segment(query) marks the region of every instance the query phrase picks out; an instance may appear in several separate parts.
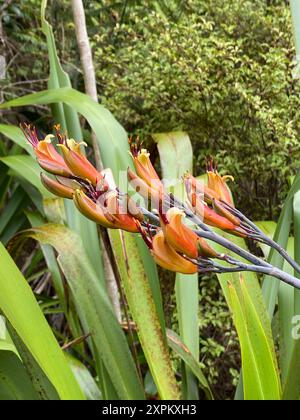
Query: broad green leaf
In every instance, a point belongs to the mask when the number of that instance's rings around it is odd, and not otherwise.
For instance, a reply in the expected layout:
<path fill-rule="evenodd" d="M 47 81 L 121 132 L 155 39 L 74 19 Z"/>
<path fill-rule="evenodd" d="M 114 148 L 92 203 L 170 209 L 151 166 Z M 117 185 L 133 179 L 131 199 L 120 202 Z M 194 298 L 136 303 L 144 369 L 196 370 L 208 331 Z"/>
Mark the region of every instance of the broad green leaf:
<path fill-rule="evenodd" d="M 276 242 L 285 249 L 287 246 L 293 214 L 293 198 L 294 196 L 300 188 L 300 171 L 294 179 L 294 180 L 286 199 L 277 224 L 274 236 L 274 241 Z M 273 317 L 274 311 L 277 300 L 280 281 L 278 280 L 266 275 L 264 278 L 263 289 L 263 294 L 270 318 L 271 320 Z M 283 268 L 284 261 L 282 257 L 275 251 L 272 248 L 268 257 L 268 262 L 279 268 Z"/>
<path fill-rule="evenodd" d="M 286 287 L 285 300 L 280 300 L 279 303 L 282 306 L 278 307 L 280 311 L 284 310 L 284 315 L 285 315 L 283 327 L 284 328 L 283 333 L 286 338 L 283 342 L 284 346 L 281 350 L 281 357 L 283 364 L 282 368 L 283 370 L 283 398 L 286 400 L 299 400 L 300 396 L 300 383 L 299 379 L 300 371 L 300 339 L 293 336 L 293 331 L 296 327 L 294 320 L 299 323 L 300 299 L 300 291 L 291 287 Z M 294 227 L 294 250 L 288 249 L 289 253 L 299 265 L 300 261 L 300 192 L 297 192 L 294 196 L 293 205 Z M 294 272 L 289 266 L 289 272 L 299 278 L 300 278 L 300 273 Z"/>
<path fill-rule="evenodd" d="M 295 314 L 294 307 L 295 294 L 296 290 L 291 286 L 281 282 L 279 286 L 278 297 L 279 331 L 280 329 L 280 362 L 282 381 L 283 385 L 285 384 L 288 373 L 294 346 L 294 341 L 292 337 L 291 330 L 293 325 L 292 322 L 294 314 Z M 276 228 L 276 223 L 272 221 L 260 221 L 255 223 L 269 238 L 273 239 Z M 289 237 L 286 250 L 291 257 L 294 258 L 294 238 Z M 283 270 L 291 275 L 295 274 L 293 268 L 289 265 L 287 261 L 284 261 Z M 266 258 L 268 257 L 271 248 L 261 243 L 260 246 L 263 251 Z"/>
<path fill-rule="evenodd" d="M 199 362 L 194 357 L 192 353 L 189 348 L 185 345 L 177 334 L 171 330 L 167 330 L 167 336 L 169 345 L 175 353 L 177 355 L 182 359 L 189 368 L 196 378 L 198 379 L 200 387 L 204 392 L 208 400 L 209 399 L 214 399 L 208 383 L 201 369 Z"/>
<path fill-rule="evenodd" d="M 74 358 L 75 357 L 67 356 L 72 370 L 87 400 L 102 400 L 101 393 L 95 381 L 90 372 L 85 365 L 80 362 L 79 360 Z"/>
<path fill-rule="evenodd" d="M 40 400 L 59 400 L 59 396 L 54 387 L 49 380 L 43 371 L 22 341 L 12 326 L 8 322 L 8 329 L 15 345 L 22 360 L 24 368 L 30 380 L 31 384 L 34 389 Z"/>
<path fill-rule="evenodd" d="M 10 168 L 13 172 L 17 174 L 17 176 L 23 178 L 39 190 L 43 197 L 48 198 L 53 198 L 54 196 L 45 188 L 41 182 L 40 178 L 40 174 L 42 171 L 38 164 L 31 156 L 25 155 L 14 155 L 16 156 L 11 156 L 0 158 L 1 161 Z"/>
<path fill-rule="evenodd" d="M 11 196 L 9 201 L 3 210 L 1 214 L 0 225 L 0 237 L 1 237 L 5 229 L 11 220 L 16 217 L 17 213 L 21 211 L 24 206 L 24 204 L 27 204 L 26 199 L 26 195 L 22 188 L 18 187 L 19 188 L 16 188 Z"/>
<path fill-rule="evenodd" d="M 199 361 L 199 331 L 198 308 L 199 301 L 198 294 L 198 274 L 187 275 L 176 273 L 176 278 L 175 289 L 180 336 L 183 342 L 190 350 L 196 361 Z M 189 366 L 183 370 L 184 381 L 183 392 L 186 399 L 199 399 L 197 384 L 193 374 L 191 374 Z"/>
<path fill-rule="evenodd" d="M 0 298 L 0 309 L 16 331 L 19 336 L 57 391 L 61 399 L 83 399 L 83 396 L 71 372 L 64 355 L 53 335 L 53 334 L 38 305 L 31 289 L 5 248 L 0 243 L 0 287 L 1 291 Z"/>
<path fill-rule="evenodd" d="M 178 131 L 179 132 L 160 133 L 152 134 L 152 137 L 157 144 L 160 157 L 161 167 L 163 176 L 168 186 L 177 184 L 181 179 L 185 172 L 189 171 L 191 174 L 193 167 L 193 152 L 191 143 L 187 133 Z"/>
<path fill-rule="evenodd" d="M 143 264 L 137 247 L 132 239 L 132 235 L 126 232 L 112 231 L 110 234 L 117 262 L 131 313 L 136 324 L 139 338 L 152 375 L 157 387 L 161 399 L 179 399 L 179 394 L 166 343 L 162 331 L 154 302 L 152 298 L 152 292 L 146 275 L 143 270 Z M 121 241 L 117 236 L 121 235 Z M 127 258 L 131 255 L 131 259 Z"/>
<path fill-rule="evenodd" d="M 64 310 L 64 312 L 68 312 L 66 310 L 65 294 L 62 277 L 57 262 L 54 251 L 52 247 L 48 245 L 41 245 L 41 248 L 44 255 L 45 260 L 51 274 L 51 278 L 55 291 L 58 296 L 61 306 Z M 31 213 L 29 212 L 25 212 L 30 222 L 33 227 L 37 227 L 45 224 L 44 219 L 38 214 Z"/>
<path fill-rule="evenodd" d="M 4 350 L 0 350 L 0 400 L 39 400 L 38 396 L 33 387 L 22 363 L 18 356 L 13 352 Z"/>
<path fill-rule="evenodd" d="M 152 136 L 157 145 L 160 157 L 160 162 L 165 186 L 170 190 L 170 186 L 173 186 L 173 192 L 179 200 L 184 194 L 180 189 L 182 186 L 181 178 L 186 171 L 192 172 L 193 166 L 193 155 L 191 143 L 187 133 L 181 132 L 172 132 L 168 133 L 153 134 Z M 189 347 L 195 359 L 199 361 L 199 343 L 198 296 L 198 275 L 184 275 L 177 272 L 175 288 L 180 335 L 185 345 Z M 185 399 L 198 399 L 198 384 L 188 367 L 184 367 L 182 372 L 183 378 L 183 393 Z"/>
<path fill-rule="evenodd" d="M 17 356 L 18 354 L 17 349 L 16 349 L 14 344 L 8 332 L 6 324 L 6 320 L 1 314 L 0 317 L 0 351 L 3 350 L 15 352 Z"/>
<path fill-rule="evenodd" d="M 144 395 L 125 337 L 117 320 L 107 294 L 101 286 L 96 273 L 87 256 L 80 238 L 76 233 L 61 225 L 50 224 L 28 230 L 27 235 L 37 240 L 43 244 L 48 244 L 54 247 L 58 253 L 58 262 L 66 278 L 80 319 L 85 333 L 92 333 L 91 340 L 91 347 L 96 363 L 102 360 L 120 399 L 142 399 Z"/>
<path fill-rule="evenodd" d="M 34 152 L 32 147 L 27 141 L 21 129 L 12 125 L 0 124 L 0 133 L 4 135 L 22 148 L 29 154 L 33 157 L 34 157 Z"/>
<path fill-rule="evenodd" d="M 270 342 L 266 335 L 261 321 L 243 280 L 241 276 L 241 290 L 242 294 L 240 298 L 235 288 L 232 284 L 228 285 L 233 317 L 238 334 L 241 348 L 243 377 L 244 393 L 245 400 L 281 400 L 281 385 L 276 360 L 274 346 Z"/>

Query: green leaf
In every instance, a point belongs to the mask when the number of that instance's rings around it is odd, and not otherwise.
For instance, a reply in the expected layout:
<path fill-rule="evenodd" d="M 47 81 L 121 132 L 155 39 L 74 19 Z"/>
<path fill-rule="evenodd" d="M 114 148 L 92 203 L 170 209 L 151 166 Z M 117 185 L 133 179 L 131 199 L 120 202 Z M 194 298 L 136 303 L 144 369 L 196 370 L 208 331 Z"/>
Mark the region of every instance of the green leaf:
<path fill-rule="evenodd" d="M 0 244 L 0 287 L 1 291 L 0 298 L 0 308 L 32 355 L 35 359 L 57 391 L 61 399 L 83 399 L 83 396 L 71 372 L 64 355 L 53 335 L 53 334 L 38 305 L 31 289 L 2 244 Z"/>
<path fill-rule="evenodd" d="M 295 297 L 296 289 L 282 282 L 279 284 L 278 299 L 279 328 L 280 332 L 280 363 L 283 388 L 284 388 L 291 363 L 291 359 L 295 345 L 291 332 L 293 318 L 295 314 Z M 256 222 L 257 226 L 268 236 L 273 239 L 276 229 L 276 223 L 271 221 Z M 294 238 L 289 237 L 286 249 L 289 255 L 294 259 Z M 293 268 L 289 265 L 287 261 L 284 261 L 283 270 L 291 275 L 295 274 Z M 265 257 L 268 257 L 271 248 L 260 243 L 260 246 L 264 253 Z M 294 216 L 295 220 L 295 232 L 297 229 L 297 220 L 296 211 Z M 293 392 L 297 391 L 297 386 L 293 386 Z M 297 197 L 298 193 L 294 196 Z"/>
<path fill-rule="evenodd" d="M 244 391 L 244 396 L 245 400 L 281 400 L 281 387 L 274 346 L 266 335 L 261 321 L 243 280 L 241 276 L 240 284 L 242 294 L 240 298 L 235 288 L 232 284 L 228 285 L 232 310 L 233 312 L 233 317 L 238 334 L 241 348 Z"/>
<path fill-rule="evenodd" d="M 273 340 L 270 321 L 266 308 L 261 289 L 256 274 L 251 272 L 245 272 L 243 275 L 244 285 L 251 299 L 252 305 L 254 305 L 257 313 L 262 325 L 265 334 L 269 341 L 269 345 L 273 346 Z M 235 289 L 235 294 L 236 292 L 241 300 L 242 296 L 242 292 L 240 282 L 240 273 L 224 273 L 218 275 L 218 278 L 228 305 L 234 315 L 234 309 L 231 305 L 230 292 L 228 284 L 231 284 Z M 234 243 L 242 248 L 247 249 L 245 242 L 242 238 L 236 237 L 227 233 L 217 230 L 217 233 L 234 242 Z M 235 255 L 217 244 L 213 242 L 212 246 L 217 252 L 224 253 L 231 255 Z M 242 399 L 242 384 L 240 383 L 237 390 L 236 399 Z"/>
<path fill-rule="evenodd" d="M 182 192 L 177 185 L 182 185 L 181 178 L 186 171 L 192 172 L 193 155 L 191 143 L 188 135 L 183 132 L 172 132 L 168 133 L 153 134 L 152 136 L 158 147 L 164 183 L 167 187 L 173 186 L 173 192 L 178 199 L 182 198 Z M 180 335 L 185 345 L 189 347 L 196 360 L 199 360 L 199 343 L 198 296 L 198 275 L 184 275 L 177 272 L 175 287 L 179 326 Z M 183 378 L 183 393 L 185 399 L 198 399 L 198 385 L 194 375 L 190 372 L 189 367 L 184 367 L 182 372 Z"/>
<path fill-rule="evenodd" d="M 18 354 L 17 350 L 9 334 L 6 326 L 6 322 L 5 318 L 1 315 L 0 316 L 0 351 L 2 350 L 11 351 L 16 353 L 17 356 Z"/>
<path fill-rule="evenodd" d="M 33 387 L 22 363 L 18 356 L 14 353 L 10 351 L 0 350 L 0 400 L 39 400 L 38 396 Z"/>
<path fill-rule="evenodd" d="M 27 141 L 21 129 L 12 125 L 0 124 L 0 133 L 4 135 L 16 144 L 20 146 L 22 148 L 29 154 L 33 157 L 34 157 L 34 152 L 32 147 Z"/>
<path fill-rule="evenodd" d="M 25 155 L 14 155 L 16 156 L 11 156 L 0 158 L 1 161 L 6 165 L 15 173 L 20 177 L 24 179 L 37 188 L 41 194 L 45 198 L 53 198 L 54 196 L 45 188 L 41 182 L 40 178 L 40 174 L 42 171 L 38 164 L 31 156 Z"/>
<path fill-rule="evenodd" d="M 293 197 L 300 188 L 300 171 L 295 178 L 286 199 L 278 221 L 274 237 L 274 241 L 276 242 L 285 249 L 286 249 L 288 241 L 292 219 L 293 213 Z M 263 293 L 270 319 L 272 319 L 278 295 L 279 285 L 280 281 L 269 276 L 264 276 Z M 279 268 L 282 268 L 284 264 L 284 260 L 277 252 L 272 249 L 269 254 L 268 259 L 269 263 Z"/>
<path fill-rule="evenodd" d="M 75 357 L 67 356 L 72 370 L 87 400 L 102 400 L 101 393 L 94 379 L 88 369 L 79 360 L 74 358 Z"/>
<path fill-rule="evenodd" d="M 281 305 L 280 310 L 284 310 L 284 324 L 282 324 L 284 336 L 286 339 L 281 342 L 285 345 L 281 348 L 281 353 L 283 373 L 283 385 L 284 389 L 283 398 L 286 400 L 298 400 L 300 397 L 300 383 L 299 379 L 300 371 L 300 339 L 293 337 L 292 331 L 295 327 L 294 320 L 298 319 L 300 311 L 300 291 L 291 287 L 285 289 L 285 300 L 278 301 Z M 292 245 L 294 244 L 294 250 L 288 249 L 289 253 L 299 265 L 300 261 L 300 192 L 297 192 L 294 196 L 293 205 L 294 227 L 294 234 L 295 236 Z M 289 266 L 289 272 L 299 278 L 300 278 L 300 273 L 297 272 L 293 273 L 293 270 Z"/>
<path fill-rule="evenodd" d="M 214 399 L 208 383 L 201 369 L 199 362 L 195 358 L 189 348 L 187 347 L 176 333 L 170 330 L 167 330 L 168 343 L 169 345 L 175 353 L 177 355 L 182 359 L 189 368 L 193 374 L 198 380 L 201 388 L 204 392 L 207 399 Z"/>
<path fill-rule="evenodd" d="M 152 292 L 146 275 L 143 270 L 143 263 L 137 247 L 132 239 L 132 235 L 127 232 L 117 231 L 111 231 L 110 235 L 115 253 L 116 260 L 120 273 L 131 313 L 136 324 L 139 338 L 153 378 L 156 384 L 161 399 L 179 399 L 179 395 L 177 386 L 168 351 L 152 296 Z M 117 236 L 121 235 L 121 241 Z M 131 258 L 127 258 L 130 254 Z"/>
<path fill-rule="evenodd" d="M 8 203 L 2 212 L 0 222 L 0 234 L 1 236 L 3 232 L 7 226 L 10 221 L 15 217 L 16 217 L 16 213 L 20 211 L 23 207 L 23 205 L 27 203 L 26 202 L 25 198 L 26 196 L 22 188 L 18 187 L 13 193 Z"/>
<path fill-rule="evenodd" d="M 48 244 L 54 247 L 58 253 L 58 262 L 67 280 L 80 319 L 85 333 L 91 333 L 91 347 L 96 363 L 100 362 L 99 355 L 104 364 L 120 399 L 142 399 L 144 395 L 125 337 L 117 320 L 107 294 L 99 283 L 98 278 L 87 256 L 79 236 L 75 233 L 62 225 L 49 224 L 29 230 L 26 234 L 44 244 Z"/>
<path fill-rule="evenodd" d="M 157 144 L 160 157 L 161 166 L 164 179 L 168 182 L 168 186 L 177 184 L 181 179 L 185 172 L 189 171 L 191 174 L 193 167 L 193 152 L 191 143 L 187 133 L 178 131 L 179 132 L 160 133 L 152 134 L 152 137 Z"/>
<path fill-rule="evenodd" d="M 34 389 L 40 400 L 59 400 L 59 397 L 54 387 L 49 380 L 34 358 L 28 350 L 12 326 L 8 323 L 8 329 L 15 345 L 22 359 L 23 365 L 31 382 L 31 385 Z"/>

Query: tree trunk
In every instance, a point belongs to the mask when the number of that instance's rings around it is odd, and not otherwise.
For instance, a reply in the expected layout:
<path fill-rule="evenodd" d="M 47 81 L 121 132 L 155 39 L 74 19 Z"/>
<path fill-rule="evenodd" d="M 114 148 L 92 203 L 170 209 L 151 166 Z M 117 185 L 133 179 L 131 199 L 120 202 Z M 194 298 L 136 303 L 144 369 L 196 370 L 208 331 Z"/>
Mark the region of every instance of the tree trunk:
<path fill-rule="evenodd" d="M 98 103 L 95 73 L 90 45 L 86 25 L 85 14 L 82 0 L 72 0 L 72 7 L 77 41 L 79 49 L 86 93 L 90 96 Z M 121 322 L 121 311 L 118 292 L 118 288 L 110 260 L 106 249 L 103 240 L 101 240 L 103 255 L 103 261 L 107 287 L 117 317 Z M 104 169 L 103 168 L 100 151 L 95 134 L 92 132 L 92 141 L 95 157 L 96 166 L 98 170 Z"/>

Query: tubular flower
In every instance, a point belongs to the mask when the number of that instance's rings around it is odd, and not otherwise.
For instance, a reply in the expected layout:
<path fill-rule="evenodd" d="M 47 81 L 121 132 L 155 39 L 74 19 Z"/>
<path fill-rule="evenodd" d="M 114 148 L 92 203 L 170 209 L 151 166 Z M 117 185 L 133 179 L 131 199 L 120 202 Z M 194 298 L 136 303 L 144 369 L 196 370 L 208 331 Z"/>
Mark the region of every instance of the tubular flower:
<path fill-rule="evenodd" d="M 211 204 L 213 200 L 214 199 L 218 199 L 219 197 L 217 193 L 204 184 L 204 182 L 200 181 L 187 172 L 184 176 L 185 183 L 189 185 L 193 192 L 193 196 L 195 197 L 193 201 L 195 201 L 196 196 L 202 195 L 205 202 L 209 204 Z"/>
<path fill-rule="evenodd" d="M 127 172 L 127 176 L 130 183 L 134 190 L 145 199 L 151 201 L 151 207 L 154 208 L 160 208 L 162 204 L 163 196 L 164 194 L 163 189 L 156 189 L 148 185 L 143 179 L 138 176 L 129 168 L 128 168 Z"/>
<path fill-rule="evenodd" d="M 194 264 L 183 257 L 172 248 L 165 239 L 163 231 L 159 231 L 153 238 L 147 240 L 150 251 L 156 263 L 160 266 L 168 270 L 185 274 L 193 274 L 198 271 L 198 267 Z M 142 235 L 145 236 L 145 232 L 141 231 Z"/>
<path fill-rule="evenodd" d="M 232 198 L 231 193 L 226 183 L 228 179 L 229 180 L 234 181 L 233 177 L 229 175 L 224 176 L 220 176 L 215 166 L 214 165 L 212 159 L 209 163 L 207 172 L 208 182 L 208 187 L 216 193 L 217 197 L 214 197 L 219 200 L 223 201 L 232 206 L 234 206 L 234 204 Z"/>
<path fill-rule="evenodd" d="M 204 223 L 205 223 L 211 226 L 219 228 L 242 237 L 246 236 L 244 231 L 238 225 L 234 224 L 231 217 L 229 219 L 219 214 L 213 209 L 208 206 L 198 195 L 194 188 L 194 185 L 188 178 L 185 182 L 186 189 L 188 198 L 191 206 L 196 215 L 203 219 Z"/>
<path fill-rule="evenodd" d="M 161 190 L 163 189 L 163 185 L 152 164 L 150 159 L 150 155 L 146 149 L 139 150 L 139 145 L 133 143 L 129 139 L 131 154 L 136 171 L 137 175 L 151 187 L 151 188 Z"/>
<path fill-rule="evenodd" d="M 64 184 L 60 182 L 58 178 L 54 179 L 53 179 L 49 177 L 43 173 L 40 174 L 42 184 L 46 187 L 45 188 L 55 195 L 64 198 L 68 199 L 72 199 L 73 198 L 74 190 L 75 189 L 70 186 L 64 185 Z"/>
<path fill-rule="evenodd" d="M 241 220 L 232 214 L 229 210 L 225 209 L 225 208 L 222 203 L 218 200 L 214 199 L 212 202 L 212 205 L 214 209 L 219 215 L 223 216 L 229 220 L 234 224 L 237 226 L 240 226 L 241 224 Z"/>
<path fill-rule="evenodd" d="M 70 177 L 73 175 L 72 172 L 66 164 L 63 158 L 57 151 L 51 142 L 51 140 L 54 136 L 50 134 L 46 136 L 44 140 L 39 140 L 36 129 L 25 123 L 20 126 L 27 140 L 32 146 L 36 156 L 39 164 L 43 169 L 52 174 L 66 177 Z"/>
<path fill-rule="evenodd" d="M 99 203 L 95 202 L 90 198 L 81 190 L 77 189 L 75 192 L 73 198 L 75 204 L 77 208 L 83 215 L 97 223 L 107 228 L 115 228 L 112 222 L 108 220 L 102 207 Z"/>
<path fill-rule="evenodd" d="M 65 163 L 71 172 L 77 177 L 89 180 L 95 187 L 99 182 L 103 181 L 103 175 L 99 172 L 96 169 L 88 160 L 84 155 L 80 149 L 80 146 L 85 143 L 81 142 L 77 143 L 72 139 L 67 139 L 65 144 L 61 144 L 57 145 L 61 148 Z"/>
<path fill-rule="evenodd" d="M 128 213 L 129 214 L 141 222 L 145 221 L 144 220 L 144 216 L 141 210 L 133 199 L 127 194 L 125 194 L 122 198 L 122 205 L 124 209 L 125 207 Z"/>
<path fill-rule="evenodd" d="M 174 250 L 185 255 L 190 258 L 197 259 L 199 255 L 203 257 L 209 257 L 214 258 L 218 256 L 218 255 L 207 243 L 203 238 L 201 238 L 182 222 L 182 217 L 184 216 L 184 212 L 175 207 L 168 210 L 166 215 L 160 214 L 160 219 L 165 238 L 169 245 L 174 248 Z"/>
<path fill-rule="evenodd" d="M 133 217 L 127 214 L 123 214 L 123 210 L 120 208 L 117 197 L 117 193 L 113 194 L 108 192 L 103 198 L 103 205 L 101 200 L 95 201 L 81 190 L 76 190 L 73 199 L 78 210 L 88 218 L 107 228 L 125 230 L 131 232 L 138 232 L 136 221 Z"/>
<path fill-rule="evenodd" d="M 126 204 L 120 200 L 116 191 L 110 191 L 105 196 L 105 200 L 104 204 L 107 211 L 105 214 L 109 221 L 111 221 L 115 228 L 123 229 L 129 232 L 137 233 L 138 231 L 137 224 L 137 220 L 128 213 Z"/>

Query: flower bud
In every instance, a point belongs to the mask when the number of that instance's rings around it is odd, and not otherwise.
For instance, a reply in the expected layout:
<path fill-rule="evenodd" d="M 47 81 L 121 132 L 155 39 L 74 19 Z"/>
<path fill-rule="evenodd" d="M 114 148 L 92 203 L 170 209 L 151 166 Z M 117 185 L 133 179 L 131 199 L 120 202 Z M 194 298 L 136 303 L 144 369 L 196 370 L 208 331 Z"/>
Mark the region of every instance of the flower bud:
<path fill-rule="evenodd" d="M 62 184 L 57 180 L 55 180 L 47 176 L 43 173 L 40 174 L 42 184 L 44 185 L 46 189 L 55 195 L 64 198 L 69 199 L 73 199 L 74 189 Z"/>
<path fill-rule="evenodd" d="M 224 176 L 220 176 L 216 169 L 215 170 L 211 164 L 211 170 L 207 171 L 208 183 L 208 188 L 215 192 L 216 194 L 216 199 L 221 200 L 232 206 L 234 206 L 231 193 L 226 183 L 228 179 L 229 180 L 234 181 L 233 177 L 229 175 Z"/>
<path fill-rule="evenodd" d="M 81 190 L 76 190 L 73 199 L 76 206 L 81 213 L 88 218 L 101 225 L 107 228 L 114 228 L 114 224 L 107 219 L 101 205 L 98 203 L 96 203 L 91 199 Z"/>
<path fill-rule="evenodd" d="M 67 141 L 67 146 L 63 144 L 58 145 L 61 149 L 65 163 L 69 169 L 75 176 L 80 178 L 89 180 L 94 186 L 103 179 L 103 175 L 99 172 L 96 169 L 82 153 L 79 146 L 81 144 L 73 142 Z"/>

